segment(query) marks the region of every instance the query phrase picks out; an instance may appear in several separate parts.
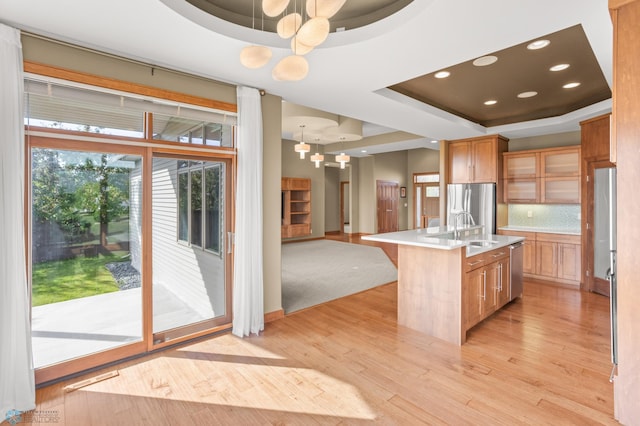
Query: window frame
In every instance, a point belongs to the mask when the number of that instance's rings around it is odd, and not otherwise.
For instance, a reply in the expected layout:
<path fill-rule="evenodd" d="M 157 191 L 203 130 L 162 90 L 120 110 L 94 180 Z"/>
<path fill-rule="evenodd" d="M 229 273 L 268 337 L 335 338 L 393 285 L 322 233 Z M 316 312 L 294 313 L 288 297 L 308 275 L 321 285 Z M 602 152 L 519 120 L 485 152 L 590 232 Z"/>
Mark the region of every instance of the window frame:
<path fill-rule="evenodd" d="M 176 168 L 176 177 L 178 184 L 178 188 L 177 231 L 177 242 L 186 246 L 194 247 L 221 257 L 223 250 L 222 245 L 223 237 L 221 233 L 218 233 L 218 250 L 212 249 L 207 247 L 207 238 L 208 232 L 206 216 L 206 200 L 208 196 L 207 185 L 206 171 L 212 169 L 217 169 L 219 183 L 221 179 L 223 181 L 218 184 L 218 198 L 224 200 L 222 188 L 224 184 L 224 176 L 223 163 L 214 163 L 208 164 L 206 160 L 199 161 L 199 164 L 189 165 L 185 168 L 180 168 L 179 164 L 182 161 L 193 162 L 193 160 L 176 160 L 178 164 Z M 192 224 L 193 215 L 192 210 L 193 206 L 192 199 L 192 174 L 195 172 L 202 172 L 201 194 L 202 212 L 201 216 L 200 235 L 202 244 L 200 245 L 193 243 L 193 222 Z M 187 227 L 186 234 L 189 238 L 186 240 L 181 238 L 182 231 L 181 224 L 183 223 L 180 210 L 181 202 L 181 194 L 180 179 L 181 175 L 187 175 L 187 199 L 186 204 L 188 209 L 187 214 Z M 220 215 L 218 222 L 218 229 L 224 229 L 224 215 Z M 224 212 L 224 204 L 220 210 Z"/>

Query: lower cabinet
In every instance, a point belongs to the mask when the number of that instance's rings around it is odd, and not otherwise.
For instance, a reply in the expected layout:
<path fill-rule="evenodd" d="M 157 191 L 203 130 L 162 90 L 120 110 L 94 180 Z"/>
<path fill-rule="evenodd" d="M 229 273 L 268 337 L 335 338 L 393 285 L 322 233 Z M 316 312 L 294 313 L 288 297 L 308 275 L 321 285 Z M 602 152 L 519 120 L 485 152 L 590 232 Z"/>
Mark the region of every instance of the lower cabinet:
<path fill-rule="evenodd" d="M 523 256 L 523 272 L 525 277 L 552 281 L 564 284 L 579 285 L 581 280 L 581 245 L 580 236 L 576 235 L 550 233 L 505 231 L 499 230 L 499 234 L 525 237 Z"/>
<path fill-rule="evenodd" d="M 510 300 L 509 287 L 510 272 L 509 267 L 509 247 L 505 247 L 481 254 L 466 259 L 466 264 L 462 295 L 462 308 L 464 329 L 468 330 L 506 304 Z"/>

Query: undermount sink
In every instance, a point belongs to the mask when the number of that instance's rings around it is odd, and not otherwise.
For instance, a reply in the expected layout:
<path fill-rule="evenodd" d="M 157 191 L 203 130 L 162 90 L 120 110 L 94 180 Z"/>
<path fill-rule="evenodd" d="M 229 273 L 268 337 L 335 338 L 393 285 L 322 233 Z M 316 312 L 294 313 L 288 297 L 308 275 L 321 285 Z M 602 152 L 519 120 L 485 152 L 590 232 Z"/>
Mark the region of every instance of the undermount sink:
<path fill-rule="evenodd" d="M 475 247 L 491 247 L 492 245 L 497 243 L 497 241 L 489 240 L 470 240 L 468 245 Z"/>

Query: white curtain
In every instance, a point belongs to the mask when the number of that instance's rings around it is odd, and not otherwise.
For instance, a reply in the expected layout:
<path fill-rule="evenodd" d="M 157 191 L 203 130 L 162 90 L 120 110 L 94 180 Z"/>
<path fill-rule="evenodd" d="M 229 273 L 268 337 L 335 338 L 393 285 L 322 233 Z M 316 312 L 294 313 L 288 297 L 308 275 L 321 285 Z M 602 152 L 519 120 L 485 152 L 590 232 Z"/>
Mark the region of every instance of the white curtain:
<path fill-rule="evenodd" d="M 0 421 L 4 420 L 10 410 L 24 411 L 35 409 L 35 390 L 31 343 L 30 314 L 30 300 L 28 292 L 25 255 L 24 226 L 24 169 L 23 74 L 22 53 L 19 30 L 0 24 Z"/>
<path fill-rule="evenodd" d="M 263 216 L 262 199 L 263 142 L 261 100 L 257 89 L 245 87 L 237 87 L 238 108 L 237 143 L 238 154 L 237 169 L 234 266 L 233 304 L 233 334 L 240 337 L 248 336 L 252 333 L 257 334 L 264 329 L 263 282 Z"/>

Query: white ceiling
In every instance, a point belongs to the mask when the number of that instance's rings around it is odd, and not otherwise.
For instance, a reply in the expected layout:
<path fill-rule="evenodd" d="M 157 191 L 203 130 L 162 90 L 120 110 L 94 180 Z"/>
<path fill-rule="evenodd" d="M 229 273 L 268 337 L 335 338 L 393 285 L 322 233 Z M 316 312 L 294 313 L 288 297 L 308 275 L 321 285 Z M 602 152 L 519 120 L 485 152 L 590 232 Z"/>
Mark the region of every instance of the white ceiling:
<path fill-rule="evenodd" d="M 31 32 L 114 54 L 230 83 L 261 88 L 290 102 L 365 121 L 364 133 L 374 134 L 394 129 L 422 136 L 415 140 L 367 149 L 367 154 L 416 147 L 434 147 L 430 140 L 455 139 L 499 133 L 509 138 L 515 138 L 579 130 L 579 121 L 611 111 L 610 99 L 563 116 L 490 128 L 486 128 L 386 89 L 394 84 L 493 52 L 578 24 L 582 26 L 610 87 L 612 72 L 612 28 L 606 0 L 415 0 L 399 12 L 383 20 L 361 28 L 330 34 L 326 42 L 307 56 L 311 68 L 307 78 L 298 82 L 279 82 L 272 79 L 270 66 L 257 70 L 246 69 L 239 63 L 239 53 L 249 42 L 271 46 L 274 53 L 271 65 L 289 53 L 288 41 L 281 40 L 275 35 L 228 23 L 205 13 L 182 0 L 113 0 L 106 2 L 79 0 L 1 0 L 0 5 L 0 21 Z M 360 143 L 351 155 L 362 155 Z"/>

